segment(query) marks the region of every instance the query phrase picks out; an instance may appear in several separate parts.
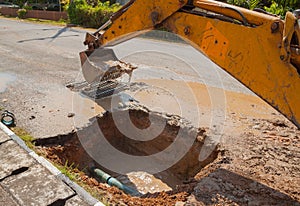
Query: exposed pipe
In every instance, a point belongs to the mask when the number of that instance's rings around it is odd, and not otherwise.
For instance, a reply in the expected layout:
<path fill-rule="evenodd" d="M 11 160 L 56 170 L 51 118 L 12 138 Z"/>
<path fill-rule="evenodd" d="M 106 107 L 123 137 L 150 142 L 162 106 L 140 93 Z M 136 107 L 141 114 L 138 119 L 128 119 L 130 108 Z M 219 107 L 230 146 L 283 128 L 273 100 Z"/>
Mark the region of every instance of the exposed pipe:
<path fill-rule="evenodd" d="M 123 184 L 115 178 L 106 173 L 100 169 L 96 168 L 92 167 L 94 168 L 91 168 L 92 171 L 96 176 L 98 178 L 103 182 L 104 182 L 110 185 L 110 186 L 114 186 L 124 191 L 124 192 L 133 196 L 135 196 L 139 195 L 139 192 Z"/>

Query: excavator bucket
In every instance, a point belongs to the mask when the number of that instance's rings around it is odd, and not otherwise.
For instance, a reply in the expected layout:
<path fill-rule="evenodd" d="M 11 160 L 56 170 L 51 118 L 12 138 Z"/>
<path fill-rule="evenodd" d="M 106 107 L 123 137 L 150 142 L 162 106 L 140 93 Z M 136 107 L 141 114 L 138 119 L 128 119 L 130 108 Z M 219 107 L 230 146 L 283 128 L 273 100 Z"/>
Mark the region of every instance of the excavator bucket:
<path fill-rule="evenodd" d="M 128 74 L 130 78 L 134 69 L 137 69 L 130 64 L 120 61 L 116 56 L 112 49 L 104 48 L 98 48 L 91 53 L 88 51 L 84 51 L 80 53 L 80 56 L 82 68 L 82 72 L 85 79 L 88 83 L 100 82 L 110 80 L 116 79 L 120 77 L 124 74 Z"/>
<path fill-rule="evenodd" d="M 110 68 L 111 66 L 106 62 L 111 61 L 119 61 L 114 52 L 112 49 L 102 48 L 100 48 L 95 50 L 90 54 L 89 55 L 90 51 L 84 51 L 80 53 L 81 64 L 82 68 L 82 72 L 85 79 L 88 83 L 97 82 L 95 81 L 100 81 L 104 78 L 106 73 Z"/>
<path fill-rule="evenodd" d="M 87 83 L 82 84 L 81 88 L 82 93 L 90 97 L 98 99 L 113 95 L 127 88 L 127 84 L 122 81 L 121 77 L 125 74 L 129 74 L 129 80 L 130 82 L 133 70 L 137 68 L 125 62 L 120 61 L 116 56 L 112 49 L 104 48 L 99 48 L 92 52 L 87 50 L 80 53 L 80 57 L 81 61 L 83 75 Z"/>

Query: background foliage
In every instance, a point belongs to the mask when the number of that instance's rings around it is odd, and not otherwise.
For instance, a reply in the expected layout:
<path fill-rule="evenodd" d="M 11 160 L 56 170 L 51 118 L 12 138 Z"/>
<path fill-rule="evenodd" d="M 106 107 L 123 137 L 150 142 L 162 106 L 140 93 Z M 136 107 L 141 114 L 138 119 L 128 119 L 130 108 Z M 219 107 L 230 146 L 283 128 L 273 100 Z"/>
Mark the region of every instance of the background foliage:
<path fill-rule="evenodd" d="M 106 2 L 96 1 L 95 0 L 87 2 L 86 0 L 73 0 L 68 6 L 67 10 L 68 12 L 70 23 L 81 25 L 85 27 L 87 27 L 98 28 L 108 20 L 110 16 L 120 8 L 120 4 L 112 4 L 111 5 L 109 1 Z"/>
<path fill-rule="evenodd" d="M 56 1 L 61 3 L 63 6 L 63 10 L 67 10 L 69 17 L 70 23 L 81 25 L 81 26 L 97 28 L 107 21 L 112 14 L 118 10 L 121 6 L 115 3 L 117 1 L 115 0 L 59 0 L 4 0 L 14 3 L 27 10 L 31 9 L 30 3 L 38 3 L 42 4 Z M 296 9 L 300 9 L 300 0 L 220 0 L 220 1 L 246 8 L 252 10 L 256 8 L 264 9 L 266 11 L 273 14 L 280 15 L 283 19 L 287 11 L 292 11 Z M 27 3 L 30 6 L 24 7 Z"/>
<path fill-rule="evenodd" d="M 74 24 L 78 24 L 87 27 L 92 27 L 97 28 L 107 21 L 112 14 L 118 10 L 122 6 L 115 4 L 115 0 L 107 1 L 105 2 L 97 0 L 71 0 L 67 7 L 67 9 L 69 16 L 70 22 Z M 300 8 L 300 0 L 225 0 L 227 3 L 232 4 L 252 10 L 256 8 L 264 9 L 266 11 L 273 14 L 280 15 L 283 19 L 287 11 L 292 11 L 296 9 Z"/>
<path fill-rule="evenodd" d="M 266 11 L 274 14 L 279 15 L 282 17 L 284 17 L 286 12 L 288 11 L 292 11 L 300 8 L 300 0 L 261 0 L 263 1 L 257 0 L 227 0 L 228 3 L 243 7 L 249 9 L 253 10 L 255 8 L 260 8 L 266 10 Z"/>

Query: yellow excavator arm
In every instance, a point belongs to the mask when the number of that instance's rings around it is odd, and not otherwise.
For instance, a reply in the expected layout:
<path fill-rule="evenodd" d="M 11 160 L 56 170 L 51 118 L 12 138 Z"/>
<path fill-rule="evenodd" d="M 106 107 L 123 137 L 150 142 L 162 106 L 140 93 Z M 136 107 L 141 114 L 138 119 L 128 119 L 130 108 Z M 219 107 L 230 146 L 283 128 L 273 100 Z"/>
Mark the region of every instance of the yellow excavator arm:
<path fill-rule="evenodd" d="M 288 12 L 284 21 L 278 17 L 262 11 L 252 11 L 212 0 L 132 0 L 123 7 L 104 25 L 93 34 L 87 34 L 85 42 L 89 50 L 80 53 L 82 65 L 95 49 L 120 42 L 156 28 L 164 28 L 173 33 L 177 34 L 197 49 L 208 56 L 211 60 L 234 77 L 284 115 L 300 129 L 300 49 L 299 45 L 300 31 L 297 20 L 292 13 Z"/>

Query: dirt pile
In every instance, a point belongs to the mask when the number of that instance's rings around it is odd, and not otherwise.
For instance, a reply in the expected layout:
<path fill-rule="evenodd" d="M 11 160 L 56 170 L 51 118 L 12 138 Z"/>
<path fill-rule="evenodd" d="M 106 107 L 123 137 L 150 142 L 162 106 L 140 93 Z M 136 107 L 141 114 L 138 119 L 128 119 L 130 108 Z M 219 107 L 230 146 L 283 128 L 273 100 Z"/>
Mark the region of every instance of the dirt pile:
<path fill-rule="evenodd" d="M 223 140 L 221 152 L 218 159 L 198 173 L 195 178 L 198 182 L 192 194 L 188 199 L 187 203 L 211 205 L 300 205 L 300 165 L 300 147 L 299 143 L 300 131 L 281 117 L 274 115 L 274 120 L 264 119 L 240 119 L 241 124 L 248 126 L 241 135 L 236 136 L 230 135 L 225 135 Z"/>

